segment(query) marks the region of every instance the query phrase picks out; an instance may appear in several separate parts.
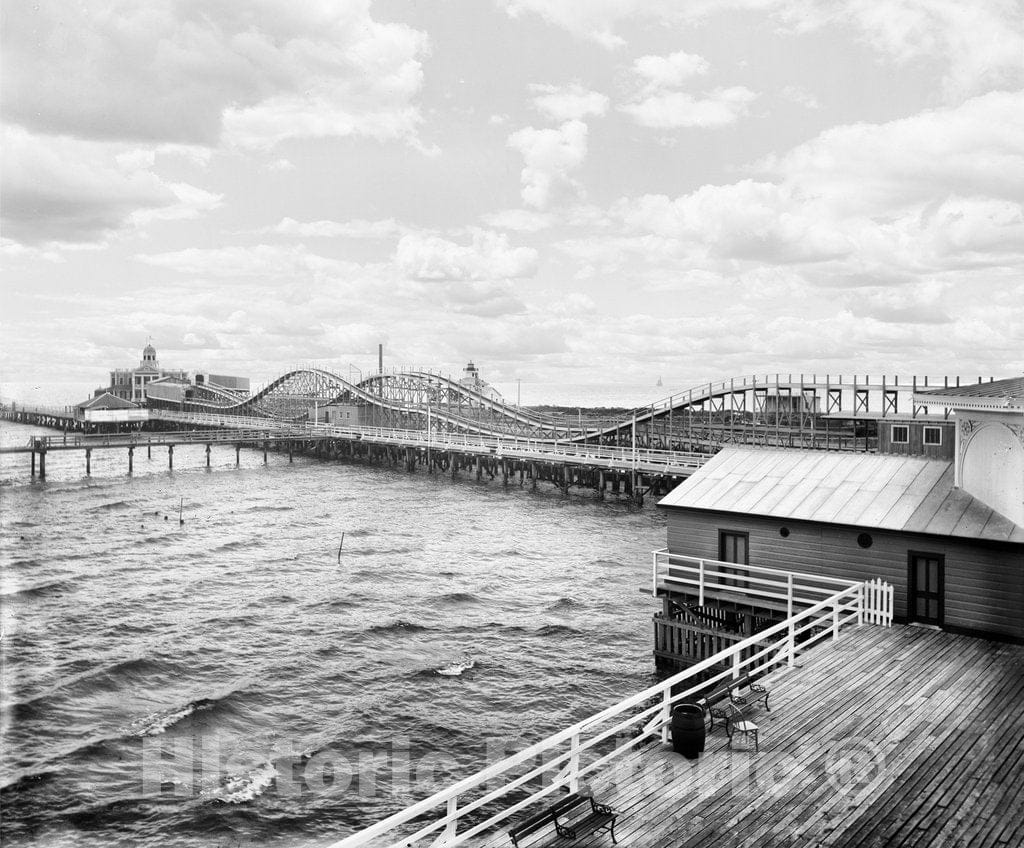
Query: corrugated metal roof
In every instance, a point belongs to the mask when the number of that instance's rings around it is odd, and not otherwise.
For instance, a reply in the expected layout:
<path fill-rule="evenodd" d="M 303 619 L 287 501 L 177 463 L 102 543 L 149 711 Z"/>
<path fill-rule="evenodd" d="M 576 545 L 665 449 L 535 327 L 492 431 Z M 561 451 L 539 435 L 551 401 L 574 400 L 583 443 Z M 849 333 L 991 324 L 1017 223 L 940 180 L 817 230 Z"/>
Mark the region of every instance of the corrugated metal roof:
<path fill-rule="evenodd" d="M 987 410 L 1016 413 L 1024 413 L 1024 378 L 1011 378 L 997 381 L 951 387 L 916 390 L 913 395 L 914 406 L 935 407 L 945 407 L 946 409 Z"/>
<path fill-rule="evenodd" d="M 940 395 L 944 397 L 981 398 L 993 398 L 1002 399 L 1007 398 L 1024 399 L 1024 377 L 1020 377 L 945 388 L 923 389 L 919 388 L 916 394 L 921 396 L 932 395 Z"/>
<path fill-rule="evenodd" d="M 659 506 L 720 511 L 888 530 L 997 541 L 1024 542 L 1024 529 L 954 485 L 953 462 L 888 455 L 847 454 L 819 451 L 774 450 L 726 448 L 660 501 Z"/>

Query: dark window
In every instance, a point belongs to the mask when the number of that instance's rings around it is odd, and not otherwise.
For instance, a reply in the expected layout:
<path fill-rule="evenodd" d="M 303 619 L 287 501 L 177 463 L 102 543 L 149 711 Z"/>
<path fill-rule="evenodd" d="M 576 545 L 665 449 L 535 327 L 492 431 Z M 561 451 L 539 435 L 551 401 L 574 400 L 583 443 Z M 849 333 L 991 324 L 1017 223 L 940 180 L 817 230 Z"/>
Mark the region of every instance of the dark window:
<path fill-rule="evenodd" d="M 790 531 L 788 527 L 782 527 L 779 531 L 780 536 L 784 538 L 788 538 L 790 534 Z"/>
<path fill-rule="evenodd" d="M 873 543 L 873 539 L 871 535 L 867 533 L 860 533 L 857 538 L 857 542 L 860 547 L 866 549 L 871 547 Z"/>
<path fill-rule="evenodd" d="M 893 425 L 891 429 L 891 441 L 895 444 L 905 444 L 909 443 L 909 426 L 905 425 Z"/>
<path fill-rule="evenodd" d="M 928 624 L 942 626 L 944 619 L 944 556 L 930 553 L 910 552 L 908 556 L 909 562 L 908 620 Z"/>
<path fill-rule="evenodd" d="M 927 426 L 923 428 L 923 443 L 926 445 L 942 445 L 942 431 L 940 427 L 931 427 Z"/>

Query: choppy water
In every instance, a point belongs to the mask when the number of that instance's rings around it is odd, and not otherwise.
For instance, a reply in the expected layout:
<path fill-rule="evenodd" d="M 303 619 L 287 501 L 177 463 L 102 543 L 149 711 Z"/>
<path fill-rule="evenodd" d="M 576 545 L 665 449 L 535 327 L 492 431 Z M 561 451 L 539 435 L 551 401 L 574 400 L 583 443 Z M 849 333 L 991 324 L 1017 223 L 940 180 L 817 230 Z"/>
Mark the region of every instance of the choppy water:
<path fill-rule="evenodd" d="M 82 453 L 49 454 L 47 483 L 28 483 L 28 455 L 5 456 L 0 466 L 2 649 L 2 838 L 4 845 L 163 846 L 324 845 L 401 808 L 477 768 L 651 683 L 650 598 L 637 592 L 647 579 L 650 549 L 664 545 L 664 523 L 656 511 L 561 494 L 373 467 L 285 457 L 243 450 L 240 470 L 232 448 L 215 448 L 210 473 L 201 447 L 175 449 L 175 471 L 167 472 L 165 451 L 136 451 L 134 477 L 127 479 L 125 451 L 93 452 L 92 478 L 85 478 Z M 33 429 L 9 424 L 0 433 L 5 444 L 25 442 Z"/>

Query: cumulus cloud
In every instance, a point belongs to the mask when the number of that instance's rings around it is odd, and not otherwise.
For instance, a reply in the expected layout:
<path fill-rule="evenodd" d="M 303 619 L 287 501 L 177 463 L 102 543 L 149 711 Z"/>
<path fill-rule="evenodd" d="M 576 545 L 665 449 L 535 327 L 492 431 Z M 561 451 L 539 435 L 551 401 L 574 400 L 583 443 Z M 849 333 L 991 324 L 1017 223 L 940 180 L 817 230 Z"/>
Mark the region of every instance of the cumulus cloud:
<path fill-rule="evenodd" d="M 219 206 L 222 197 L 185 183 L 167 181 L 149 169 L 153 159 L 129 150 L 64 137 L 56 138 L 35 135 L 14 126 L 4 131 L 5 165 L 2 176 L 2 219 L 6 237 L 26 245 L 54 244 L 77 245 L 101 242 L 118 232 L 150 221 L 194 218 Z"/>
<path fill-rule="evenodd" d="M 928 233 L 934 253 L 939 256 L 958 256 L 973 265 L 1005 261 L 1010 256 L 1024 258 L 1024 206 L 1019 203 L 995 199 L 948 197 L 937 208 L 931 209 L 917 219 L 922 229 Z"/>
<path fill-rule="evenodd" d="M 1016 0 L 987 0 L 967 4 L 952 0 L 895 0 L 882 4 L 868 0 L 689 0 L 684 3 L 672 0 L 499 0 L 512 19 L 531 13 L 575 35 L 615 50 L 626 43 L 617 30 L 624 21 L 649 20 L 671 27 L 679 27 L 733 11 L 761 13 L 771 18 L 771 25 L 799 34 L 828 27 L 851 30 L 876 51 L 898 63 L 938 61 L 946 68 L 943 83 L 947 95 L 954 99 L 998 87 L 1014 88 L 1024 84 L 1024 20 Z"/>
<path fill-rule="evenodd" d="M 677 88 L 694 76 L 706 74 L 710 67 L 706 59 L 698 55 L 688 54 L 683 50 L 666 56 L 648 55 L 636 59 L 633 64 L 633 73 L 644 82 L 644 91 L 652 93 L 668 88 Z"/>
<path fill-rule="evenodd" d="M 537 14 L 550 23 L 561 27 L 578 37 L 593 41 L 609 49 L 615 49 L 625 45 L 625 40 L 615 32 L 616 25 L 622 20 L 634 17 L 664 17 L 676 22 L 683 20 L 684 14 L 675 8 L 685 5 L 669 0 L 605 0 L 599 3 L 592 0 L 498 0 L 509 16 L 516 19 L 525 13 Z"/>
<path fill-rule="evenodd" d="M 757 169 L 778 179 L 800 185 L 806 193 L 827 198 L 832 205 L 845 211 L 888 212 L 950 194 L 1024 200 L 1024 92 L 992 92 L 956 106 L 930 110 L 905 118 L 881 124 L 858 123 L 834 127 L 780 156 L 768 157 Z"/>
<path fill-rule="evenodd" d="M 512 279 L 534 276 L 538 267 L 538 252 L 531 248 L 511 247 L 506 235 L 470 227 L 471 241 L 469 245 L 461 245 L 434 235 L 423 233 L 409 233 L 401 238 L 396 248 L 395 263 L 400 272 L 410 278 L 423 281 L 451 281 Z"/>
<path fill-rule="evenodd" d="M 857 124 L 832 128 L 786 153 L 760 164 L 763 179 L 702 187 L 676 199 L 656 194 L 624 199 L 611 206 L 610 213 L 626 230 L 620 239 L 579 239 L 561 246 L 598 273 L 624 267 L 631 258 L 651 263 L 674 258 L 715 268 L 721 262 L 820 265 L 809 277 L 819 285 L 835 287 L 907 286 L 920 275 L 952 274 L 966 268 L 1022 267 L 1024 255 L 1024 94 L 992 93 L 965 103 L 882 124 Z"/>
<path fill-rule="evenodd" d="M 960 3 L 953 0 L 896 0 L 883 4 L 862 0 L 832 0 L 822 3 L 812 3 L 805 0 L 777 0 L 775 5 L 779 18 L 801 32 L 828 26 L 846 26 L 856 28 L 863 40 L 880 53 L 892 57 L 898 64 L 937 58 L 947 66 L 942 84 L 948 97 L 958 99 L 994 87 L 1018 87 L 1024 83 L 1024 21 L 1019 4 L 1013 0 L 987 0 L 971 3 Z"/>
<path fill-rule="evenodd" d="M 845 306 L 853 316 L 871 318 L 882 323 L 925 324 L 946 324 L 953 321 L 943 304 L 944 295 L 948 292 L 949 285 L 935 280 L 927 280 L 900 288 L 884 287 L 859 288 L 856 293 L 845 298 Z"/>
<path fill-rule="evenodd" d="M 784 87 L 780 93 L 781 97 L 786 100 L 809 109 L 815 110 L 820 108 L 820 104 L 816 97 L 810 92 L 799 86 L 790 85 Z"/>
<path fill-rule="evenodd" d="M 361 135 L 381 139 L 414 139 L 420 116 L 414 100 L 422 84 L 421 59 L 429 49 L 426 35 L 403 24 L 374 21 L 365 2 L 298 5 L 277 0 L 264 0 L 256 5 L 163 1 L 107 7 L 42 0 L 35 3 L 16 3 L 5 9 L 2 104 L 6 119 L 40 133 L 73 135 L 81 138 L 214 145 L 222 141 L 244 147 L 268 147 L 286 138 Z"/>
<path fill-rule="evenodd" d="M 272 173 L 276 172 L 278 173 L 294 171 L 296 167 L 291 161 L 285 158 L 277 158 L 268 163 L 264 166 L 264 170 Z"/>
<path fill-rule="evenodd" d="M 813 205 L 798 197 L 787 187 L 747 180 L 724 186 L 704 186 L 688 195 L 672 200 L 664 196 L 650 195 L 617 204 L 612 210 L 630 230 L 651 233 L 679 241 L 694 251 L 721 258 L 778 262 L 777 263 L 819 261 L 845 255 L 854 247 L 838 227 L 821 220 Z"/>
<path fill-rule="evenodd" d="M 193 248 L 156 254 L 139 254 L 135 258 L 143 263 L 201 277 L 237 278 L 250 277 L 289 277 L 313 275 L 318 277 L 337 276 L 359 269 L 355 264 L 341 262 L 309 252 L 303 245 L 288 247 L 260 244 L 252 246 L 231 246 L 211 249 Z"/>
<path fill-rule="evenodd" d="M 530 89 L 535 95 L 532 101 L 535 108 L 547 117 L 559 122 L 594 116 L 603 116 L 607 111 L 609 99 L 606 95 L 585 89 L 578 82 L 565 87 L 537 84 L 531 85 Z"/>
<path fill-rule="evenodd" d="M 301 222 L 286 216 L 278 224 L 263 228 L 258 232 L 300 237 L 340 237 L 362 239 L 380 239 L 389 238 L 405 232 L 408 228 L 392 218 L 372 221 L 359 219 L 345 222 L 322 220 L 307 222 Z"/>
<path fill-rule="evenodd" d="M 707 93 L 702 97 L 696 97 L 684 92 L 672 91 L 653 94 L 640 101 L 624 105 L 620 110 L 630 115 L 642 126 L 661 129 L 670 129 L 690 127 L 718 128 L 732 124 L 747 112 L 749 106 L 759 95 L 742 85 L 728 88 L 719 88 Z"/>
<path fill-rule="evenodd" d="M 587 154 L 587 125 L 578 120 L 564 122 L 558 129 L 536 129 L 529 126 L 510 135 L 507 143 L 524 156 L 524 167 L 521 174 L 523 202 L 537 209 L 544 209 L 557 198 L 576 195 L 580 189 L 569 175 L 582 164 Z"/>
<path fill-rule="evenodd" d="M 508 209 L 486 214 L 481 218 L 486 225 L 495 229 L 525 232 L 538 232 L 552 227 L 556 222 L 555 216 L 550 213 L 524 209 Z"/>
<path fill-rule="evenodd" d="M 468 281 L 449 281 L 444 285 L 443 300 L 445 306 L 457 313 L 474 315 L 480 317 L 494 317 L 514 315 L 524 311 L 525 305 L 506 281 L 496 281 L 472 280 Z"/>
<path fill-rule="evenodd" d="M 631 116 L 642 126 L 660 129 L 672 129 L 686 127 L 716 128 L 731 124 L 744 114 L 758 95 L 744 86 L 720 87 L 699 96 L 678 89 L 691 78 L 706 73 L 710 66 L 703 57 L 679 51 L 664 57 L 652 55 L 643 56 L 635 61 L 632 68 L 638 87 L 633 100 L 619 107 L 621 111 Z"/>

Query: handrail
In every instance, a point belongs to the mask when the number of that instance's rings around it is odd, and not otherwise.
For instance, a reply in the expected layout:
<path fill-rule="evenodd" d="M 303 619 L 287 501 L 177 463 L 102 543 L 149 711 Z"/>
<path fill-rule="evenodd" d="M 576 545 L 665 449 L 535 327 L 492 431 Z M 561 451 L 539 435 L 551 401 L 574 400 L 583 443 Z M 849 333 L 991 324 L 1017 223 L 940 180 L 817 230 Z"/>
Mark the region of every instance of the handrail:
<path fill-rule="evenodd" d="M 694 471 L 710 458 L 708 454 L 621 446 L 588 444 L 570 441 L 553 441 L 516 435 L 489 435 L 376 427 L 278 423 L 263 418 L 210 413 L 187 413 L 168 411 L 159 413 L 162 420 L 238 428 L 244 426 L 266 430 L 278 429 L 295 437 L 332 437 L 354 439 L 401 446 L 421 446 L 436 450 L 450 450 L 493 454 L 497 458 L 543 459 L 613 467 L 623 470 L 635 468 L 640 471 L 668 473 Z"/>
<path fill-rule="evenodd" d="M 675 587 L 696 590 L 699 598 L 699 605 L 703 605 L 706 592 L 712 591 L 737 593 L 772 601 L 785 601 L 790 615 L 795 604 L 803 605 L 814 602 L 841 589 L 857 585 L 856 581 L 793 571 L 781 571 L 777 569 L 672 553 L 665 549 L 653 551 L 652 593 L 656 598 L 661 590 L 670 590 Z"/>
<path fill-rule="evenodd" d="M 623 446 L 590 444 L 573 441 L 553 441 L 516 435 L 489 435 L 391 428 L 284 422 L 252 416 L 172 411 L 160 411 L 159 420 L 224 428 L 220 431 L 178 431 L 162 433 L 136 432 L 121 434 L 77 434 L 73 436 L 34 437 L 34 444 L 41 447 L 128 446 L 170 440 L 190 442 L 244 441 L 250 439 L 308 439 L 341 438 L 379 444 L 491 455 L 498 459 L 540 460 L 589 465 L 620 471 L 637 471 L 642 473 L 683 474 L 693 472 L 711 457 L 707 454 Z"/>
<path fill-rule="evenodd" d="M 864 621 L 864 588 L 862 583 L 852 583 L 773 626 L 735 644 L 717 654 L 552 735 L 334 844 L 330 848 L 360 848 L 388 835 L 393 845 L 407 848 L 423 838 L 442 832 L 437 841 L 454 848 L 481 832 L 494 827 L 515 813 L 565 786 L 575 792 L 582 778 L 633 749 L 637 743 L 657 737 L 666 742 L 673 705 L 724 679 L 739 677 L 742 673 L 759 674 L 781 664 L 792 665 L 796 654 L 826 637 L 839 638 L 843 627 Z M 460 833 L 457 828 L 466 814 L 508 795 L 531 781 L 557 769 L 552 781 Z M 607 752 L 590 759 L 588 753 L 598 754 L 596 746 L 639 724 L 639 735 L 633 735 Z M 446 813 L 409 835 L 402 830 L 415 820 L 443 806 Z M 543 758 L 523 775 L 516 771 L 536 758 Z M 483 790 L 483 796 L 461 803 L 468 794 Z M 505 784 L 489 789 L 493 780 L 505 776 Z"/>

